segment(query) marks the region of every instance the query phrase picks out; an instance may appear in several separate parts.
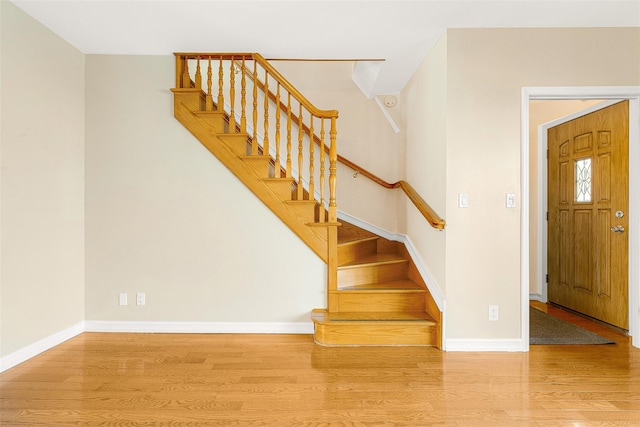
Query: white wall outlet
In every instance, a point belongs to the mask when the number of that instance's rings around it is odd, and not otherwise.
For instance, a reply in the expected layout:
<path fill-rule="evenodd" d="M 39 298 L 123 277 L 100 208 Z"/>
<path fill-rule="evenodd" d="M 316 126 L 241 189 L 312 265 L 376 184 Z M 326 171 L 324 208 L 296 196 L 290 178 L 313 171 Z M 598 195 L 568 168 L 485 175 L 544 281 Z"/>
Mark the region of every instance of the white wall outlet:
<path fill-rule="evenodd" d="M 127 293 L 119 293 L 119 305 L 122 306 L 126 306 L 128 303 L 128 298 Z"/>
<path fill-rule="evenodd" d="M 146 297 L 144 292 L 137 292 L 136 297 L 136 304 L 139 306 L 144 306 L 146 302 Z"/>
<path fill-rule="evenodd" d="M 506 196 L 506 207 L 509 208 L 515 208 L 516 206 L 516 195 L 512 193 L 507 193 Z"/>
<path fill-rule="evenodd" d="M 490 305 L 488 314 L 489 313 L 488 318 L 489 316 L 489 321 L 498 321 L 499 319 L 499 306 L 497 305 Z"/>
<path fill-rule="evenodd" d="M 468 194 L 466 193 L 459 193 L 458 198 L 458 204 L 459 208 L 467 208 L 468 206 Z"/>

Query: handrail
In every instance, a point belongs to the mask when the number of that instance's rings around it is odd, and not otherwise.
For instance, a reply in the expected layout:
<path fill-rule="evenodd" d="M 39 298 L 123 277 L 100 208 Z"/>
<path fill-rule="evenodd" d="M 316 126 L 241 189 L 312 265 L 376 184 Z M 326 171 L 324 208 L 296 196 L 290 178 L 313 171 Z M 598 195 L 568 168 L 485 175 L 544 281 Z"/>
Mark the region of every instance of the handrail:
<path fill-rule="evenodd" d="M 339 155 L 337 160 L 350 168 L 356 171 L 356 174 L 360 174 L 368 178 L 387 189 L 392 189 L 401 188 L 406 195 L 432 227 L 438 230 L 444 230 L 447 222 L 438 215 L 435 211 L 417 192 L 407 181 L 401 180 L 394 183 L 389 183 L 386 181 L 351 161 Z"/>
<path fill-rule="evenodd" d="M 300 102 L 302 103 L 305 108 L 315 116 L 327 118 L 338 118 L 338 110 L 319 110 L 305 97 L 283 76 L 268 62 L 258 53 L 254 53 L 253 56 L 262 67 L 271 75 L 276 78 L 277 81 Z"/>

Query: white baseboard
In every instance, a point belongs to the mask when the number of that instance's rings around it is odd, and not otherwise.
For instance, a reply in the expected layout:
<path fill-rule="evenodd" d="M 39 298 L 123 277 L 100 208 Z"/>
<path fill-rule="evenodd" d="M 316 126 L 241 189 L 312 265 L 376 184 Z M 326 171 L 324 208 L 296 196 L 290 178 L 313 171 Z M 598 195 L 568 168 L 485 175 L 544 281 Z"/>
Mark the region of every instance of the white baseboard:
<path fill-rule="evenodd" d="M 529 299 L 530 301 L 533 300 L 541 302 L 546 302 L 544 299 L 542 294 L 540 293 L 530 293 L 529 295 Z"/>
<path fill-rule="evenodd" d="M 524 341 L 520 339 L 447 339 L 445 345 L 446 351 L 449 352 L 526 352 Z"/>
<path fill-rule="evenodd" d="M 262 334 L 314 334 L 313 322 L 272 322 L 268 323 L 250 322 L 180 322 L 158 321 L 85 321 L 85 332 L 115 332 L 138 333 L 232 333 L 247 334 L 251 333 Z"/>
<path fill-rule="evenodd" d="M 83 321 L 68 328 L 40 340 L 21 349 L 0 358 L 0 372 L 3 372 L 23 362 L 68 340 L 84 332 L 85 328 L 85 322 Z"/>
<path fill-rule="evenodd" d="M 338 219 L 342 219 L 352 224 L 365 230 L 378 235 L 386 239 L 394 241 L 399 241 L 398 238 L 401 234 L 391 233 L 385 230 L 344 212 L 338 210 Z"/>

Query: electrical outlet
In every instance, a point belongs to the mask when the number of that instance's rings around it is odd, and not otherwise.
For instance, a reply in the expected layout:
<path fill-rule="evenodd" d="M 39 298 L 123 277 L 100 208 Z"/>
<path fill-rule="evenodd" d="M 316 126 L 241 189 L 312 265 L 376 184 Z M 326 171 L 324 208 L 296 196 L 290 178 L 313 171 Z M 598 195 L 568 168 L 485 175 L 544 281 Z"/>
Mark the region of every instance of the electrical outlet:
<path fill-rule="evenodd" d="M 497 305 L 490 305 L 489 308 L 489 321 L 498 321 L 499 319 L 499 306 Z"/>
<path fill-rule="evenodd" d="M 144 292 L 137 292 L 136 297 L 136 304 L 139 306 L 144 306 L 146 301 L 146 297 Z"/>
<path fill-rule="evenodd" d="M 119 305 L 122 306 L 126 306 L 128 303 L 128 298 L 127 293 L 119 293 Z"/>

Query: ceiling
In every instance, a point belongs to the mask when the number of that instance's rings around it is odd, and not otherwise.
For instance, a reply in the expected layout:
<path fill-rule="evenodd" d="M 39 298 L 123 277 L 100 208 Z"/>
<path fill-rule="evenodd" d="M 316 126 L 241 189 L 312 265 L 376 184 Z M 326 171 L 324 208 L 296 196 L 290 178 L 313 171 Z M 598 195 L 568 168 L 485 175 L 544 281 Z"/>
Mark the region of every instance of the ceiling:
<path fill-rule="evenodd" d="M 395 93 L 400 91 L 447 28 L 568 27 L 640 27 L 640 0 L 502 0 L 496 1 L 474 0 L 396 0 L 392 1 L 350 0 L 253 0 L 10 0 L 85 54 L 166 55 L 181 51 L 202 52 L 258 52 L 267 58 L 314 59 L 384 59 L 375 65 L 376 78 L 371 80 L 368 89 L 374 94 Z"/>

